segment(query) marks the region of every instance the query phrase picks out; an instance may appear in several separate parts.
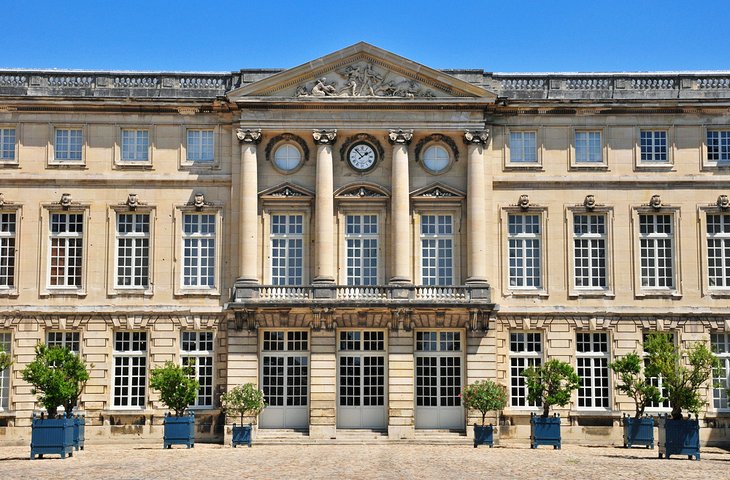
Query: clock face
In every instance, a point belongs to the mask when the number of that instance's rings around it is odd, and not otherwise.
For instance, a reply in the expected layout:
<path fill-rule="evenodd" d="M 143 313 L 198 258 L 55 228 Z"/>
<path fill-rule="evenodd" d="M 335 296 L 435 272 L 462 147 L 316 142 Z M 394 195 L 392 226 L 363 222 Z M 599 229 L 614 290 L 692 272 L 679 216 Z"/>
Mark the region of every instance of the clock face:
<path fill-rule="evenodd" d="M 370 170 L 375 165 L 376 159 L 376 154 L 372 146 L 366 143 L 357 143 L 349 150 L 348 159 L 349 163 L 355 170 L 362 171 Z"/>

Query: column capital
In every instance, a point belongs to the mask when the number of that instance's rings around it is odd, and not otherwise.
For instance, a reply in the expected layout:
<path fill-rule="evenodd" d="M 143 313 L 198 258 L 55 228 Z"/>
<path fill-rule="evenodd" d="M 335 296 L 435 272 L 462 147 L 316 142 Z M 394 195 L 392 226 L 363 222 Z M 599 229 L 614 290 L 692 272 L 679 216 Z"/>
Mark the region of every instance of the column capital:
<path fill-rule="evenodd" d="M 314 129 L 312 134 L 315 144 L 320 145 L 332 145 L 335 143 L 337 135 L 337 129 Z"/>
<path fill-rule="evenodd" d="M 262 133 L 261 129 L 249 129 L 237 128 L 236 132 L 236 136 L 241 143 L 260 144 L 262 137 Z"/>
<path fill-rule="evenodd" d="M 465 132 L 464 139 L 466 144 L 477 144 L 486 145 L 490 138 L 490 129 L 485 129 L 483 130 L 466 130 Z"/>
<path fill-rule="evenodd" d="M 389 142 L 393 145 L 402 144 L 407 145 L 411 142 L 413 135 L 413 129 L 405 130 L 400 129 L 396 130 L 392 129 L 389 132 L 388 138 Z"/>

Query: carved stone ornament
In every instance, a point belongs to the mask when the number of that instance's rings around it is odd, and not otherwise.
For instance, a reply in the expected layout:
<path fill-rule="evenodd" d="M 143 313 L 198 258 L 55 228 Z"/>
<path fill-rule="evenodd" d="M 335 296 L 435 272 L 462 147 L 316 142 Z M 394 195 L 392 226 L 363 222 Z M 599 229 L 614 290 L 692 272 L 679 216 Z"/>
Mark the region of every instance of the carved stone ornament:
<path fill-rule="evenodd" d="M 429 89 L 424 88 L 419 82 L 415 81 L 374 66 L 372 62 L 363 61 L 347 66 L 333 73 L 339 77 L 334 79 L 320 78 L 312 82 L 300 85 L 295 92 L 295 97 L 399 97 L 404 98 L 427 97 L 434 97 L 434 93 Z"/>
<path fill-rule="evenodd" d="M 320 145 L 331 145 L 335 143 L 337 135 L 337 130 L 335 129 L 327 130 L 329 129 L 314 129 L 313 132 L 313 137 L 315 144 Z"/>
<path fill-rule="evenodd" d="M 305 195 L 300 192 L 294 190 L 287 186 L 282 189 L 277 191 L 270 194 L 270 196 L 275 197 L 282 197 L 286 198 L 295 197 L 302 197 Z"/>
<path fill-rule="evenodd" d="M 2 207 L 4 206 L 6 202 L 3 194 L 1 192 L 0 195 L 0 207 Z"/>
<path fill-rule="evenodd" d="M 521 209 L 526 210 L 530 207 L 530 203 L 529 196 L 526 194 L 522 194 L 519 198 L 518 205 Z"/>
<path fill-rule="evenodd" d="M 718 196 L 717 201 L 717 206 L 723 210 L 727 210 L 730 206 L 730 200 L 727 195 L 722 194 Z"/>
<path fill-rule="evenodd" d="M 453 197 L 456 195 L 451 192 L 444 190 L 439 187 L 436 187 L 432 189 L 425 192 L 421 195 L 422 197 L 439 198 L 446 198 Z"/>
<path fill-rule="evenodd" d="M 402 144 L 408 145 L 411 141 L 413 136 L 413 130 L 405 130 L 400 129 L 396 130 L 389 130 L 388 138 L 391 145 Z"/>
<path fill-rule="evenodd" d="M 649 204 L 653 209 L 657 210 L 661 208 L 662 206 L 662 200 L 660 195 L 652 195 Z"/>
<path fill-rule="evenodd" d="M 139 202 L 138 195 L 135 193 L 129 193 L 128 196 L 126 203 L 130 210 L 134 210 L 139 206 Z"/>
<path fill-rule="evenodd" d="M 583 204 L 587 210 L 592 210 L 594 209 L 596 205 L 596 201 L 594 195 L 590 194 L 585 197 Z"/>
<path fill-rule="evenodd" d="M 72 198 L 71 194 L 65 193 L 63 193 L 59 202 L 60 205 L 65 209 L 69 208 L 70 207 L 72 202 Z"/>
<path fill-rule="evenodd" d="M 193 204 L 197 209 L 201 209 L 206 206 L 205 198 L 204 194 L 199 192 L 194 194 L 194 199 Z"/>
<path fill-rule="evenodd" d="M 478 144 L 485 145 L 488 143 L 490 136 L 490 129 L 485 129 L 483 130 L 474 131 L 466 130 L 465 133 L 465 143 L 470 144 Z"/>
<path fill-rule="evenodd" d="M 260 143 L 262 137 L 262 133 L 261 129 L 247 129 L 237 128 L 236 132 L 236 136 L 240 143 L 249 143 L 256 144 Z"/>
<path fill-rule="evenodd" d="M 371 197 L 385 197 L 382 193 L 372 190 L 366 187 L 361 187 L 348 191 L 340 195 L 342 197 L 358 198 Z"/>
<path fill-rule="evenodd" d="M 195 107 L 178 107 L 177 109 L 179 114 L 184 115 L 194 115 L 198 113 L 199 109 Z"/>

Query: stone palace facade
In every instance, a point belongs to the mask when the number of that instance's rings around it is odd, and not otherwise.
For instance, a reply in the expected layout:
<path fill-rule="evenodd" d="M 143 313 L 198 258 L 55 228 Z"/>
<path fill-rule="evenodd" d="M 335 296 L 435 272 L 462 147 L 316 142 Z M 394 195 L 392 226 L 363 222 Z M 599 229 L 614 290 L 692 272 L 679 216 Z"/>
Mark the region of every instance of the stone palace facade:
<path fill-rule="evenodd" d="M 610 360 L 641 348 L 643 336 L 656 330 L 671 333 L 677 345 L 710 342 L 725 367 L 714 380 L 726 384 L 730 363 L 730 72 L 497 74 L 476 70 L 435 70 L 362 42 L 293 69 L 205 73 L 0 70 L 0 344 L 16 361 L 0 378 L 0 443 L 28 443 L 34 397 L 20 375 L 38 342 L 68 346 L 93 366 L 80 404 L 87 416 L 89 442 L 161 437 L 163 407 L 148 386 L 150 369 L 168 360 L 193 362 L 202 387 L 195 408 L 200 440 L 221 441 L 226 430 L 218 398 L 229 387 L 253 381 L 265 391 L 269 405 L 258 420 L 259 435 L 269 429 L 301 432 L 313 439 L 335 439 L 359 429 L 393 439 L 413 439 L 433 430 L 470 432 L 459 388 L 478 379 L 493 378 L 508 387 L 509 399 L 500 430 L 501 441 L 528 441 L 530 405 L 520 371 L 552 357 L 572 363 L 584 382 L 562 414 L 566 441 L 620 442 L 619 416 L 633 410 L 630 400 L 616 392 Z M 724 389 L 707 386 L 702 440 L 716 443 L 729 441 L 730 405 Z M 668 411 L 668 405 L 653 405 L 651 413 Z"/>

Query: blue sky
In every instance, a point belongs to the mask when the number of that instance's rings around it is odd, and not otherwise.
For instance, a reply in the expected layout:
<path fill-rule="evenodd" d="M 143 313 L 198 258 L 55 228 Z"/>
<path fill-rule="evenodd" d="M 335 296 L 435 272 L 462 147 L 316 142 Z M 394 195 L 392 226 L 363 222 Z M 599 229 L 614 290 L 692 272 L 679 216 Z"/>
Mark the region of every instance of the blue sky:
<path fill-rule="evenodd" d="M 370 0 L 352 1 L 186 0 L 171 1 L 151 0 L 2 0 L 0 39 L 3 45 L 0 68 L 34 68 L 144 70 L 231 71 L 243 68 L 287 68 L 301 64 L 362 40 L 434 68 L 479 68 L 488 71 L 579 71 L 730 70 L 730 52 L 726 36 L 730 14 L 730 0 L 663 1 L 645 0 L 461 1 L 392 1 Z"/>

